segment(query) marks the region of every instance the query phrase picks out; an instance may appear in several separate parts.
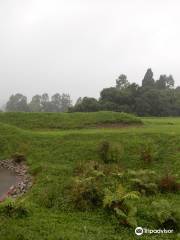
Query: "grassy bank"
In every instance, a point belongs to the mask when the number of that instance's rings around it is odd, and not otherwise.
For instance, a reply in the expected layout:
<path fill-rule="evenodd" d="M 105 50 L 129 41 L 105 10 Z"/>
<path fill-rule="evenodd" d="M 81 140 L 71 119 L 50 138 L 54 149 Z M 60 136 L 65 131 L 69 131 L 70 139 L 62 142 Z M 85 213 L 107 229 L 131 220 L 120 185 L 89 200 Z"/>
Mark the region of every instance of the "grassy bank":
<path fill-rule="evenodd" d="M 73 114 L 67 113 L 0 113 L 0 122 L 12 125 L 25 129 L 48 129 L 52 130 L 63 129 L 76 129 L 92 127 L 101 126 L 101 124 L 141 124 L 141 120 L 138 118 L 132 115 L 124 113 L 108 112 L 95 112 L 93 113 L 71 113 Z"/>
<path fill-rule="evenodd" d="M 114 215 L 109 213 L 101 206 L 91 209 L 83 210 L 75 208 L 71 201 L 68 189 L 75 177 L 80 177 L 75 175 L 74 169 L 81 164 L 86 170 L 91 162 L 96 162 L 103 168 L 110 167 L 110 174 L 103 184 L 109 187 L 109 180 L 111 185 L 116 184 L 122 181 L 123 186 L 128 189 L 130 188 L 129 183 L 118 178 L 114 179 L 113 175 L 114 171 L 113 166 L 118 165 L 120 175 L 130 170 L 140 171 L 138 169 L 144 169 L 154 171 L 160 178 L 168 170 L 171 175 L 178 175 L 180 168 L 180 131 L 176 131 L 180 125 L 180 118 L 172 118 L 162 119 L 159 125 L 159 118 L 144 118 L 144 127 L 139 127 L 108 129 L 85 129 L 97 124 L 106 122 L 111 123 L 133 123 L 139 123 L 139 119 L 127 115 L 115 113 L 99 112 L 101 113 L 75 114 L 38 114 L 14 113 L 0 114 L 0 159 L 9 158 L 14 152 L 18 152 L 22 153 L 26 156 L 30 171 L 34 177 L 34 184 L 31 190 L 17 201 L 22 201 L 30 211 L 27 217 L 8 216 L 4 214 L 0 214 L 0 239 L 7 240 L 27 239 L 70 240 L 116 240 L 125 239 L 129 240 L 137 238 L 134 233 L 134 228 L 120 224 Z M 153 229 L 157 227 L 156 222 L 151 216 L 151 205 L 153 201 L 168 200 L 175 210 L 179 209 L 179 192 L 171 192 L 163 193 L 158 190 L 156 194 L 141 194 L 137 204 L 137 214 L 136 219 L 139 226 Z M 104 163 L 99 155 L 99 147 L 103 141 L 109 142 L 112 146 L 118 150 L 118 157 L 115 162 Z M 168 235 L 143 235 L 140 239 L 177 239 L 176 234 Z M 146 149 L 151 155 L 151 161 L 147 162 L 142 159 L 142 150 Z M 72 129 L 67 131 L 49 131 L 52 129 Z M 75 128 L 85 128 L 79 131 Z M 38 129 L 42 131 L 32 131 Z"/>

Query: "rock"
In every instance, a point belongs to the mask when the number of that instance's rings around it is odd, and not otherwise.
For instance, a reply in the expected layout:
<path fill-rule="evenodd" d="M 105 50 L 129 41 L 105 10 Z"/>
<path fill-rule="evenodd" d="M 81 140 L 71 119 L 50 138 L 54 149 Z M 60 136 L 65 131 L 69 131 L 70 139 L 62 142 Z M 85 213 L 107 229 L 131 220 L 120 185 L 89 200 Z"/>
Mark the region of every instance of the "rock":
<path fill-rule="evenodd" d="M 7 196 L 12 196 L 10 197 L 16 198 L 27 192 L 28 190 L 32 185 L 32 179 L 31 175 L 28 174 L 28 170 L 27 166 L 23 163 L 19 163 L 19 164 L 10 159 L 6 159 L 8 160 L 1 160 L 0 163 L 0 168 L 5 168 L 13 172 L 17 175 L 18 179 L 16 184 L 10 187 L 6 195 L 6 197 L 4 196 L 0 196 L 0 202 L 4 200 Z"/>

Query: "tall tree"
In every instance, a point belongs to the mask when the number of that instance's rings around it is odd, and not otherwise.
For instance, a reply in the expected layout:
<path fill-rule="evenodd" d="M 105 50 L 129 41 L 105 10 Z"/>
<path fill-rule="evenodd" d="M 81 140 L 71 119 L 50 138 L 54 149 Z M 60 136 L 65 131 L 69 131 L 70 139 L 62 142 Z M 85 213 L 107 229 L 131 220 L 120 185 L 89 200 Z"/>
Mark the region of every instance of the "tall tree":
<path fill-rule="evenodd" d="M 153 72 L 152 72 L 151 68 L 149 68 L 146 73 L 142 81 L 142 87 L 153 87 L 155 83 L 153 76 Z"/>
<path fill-rule="evenodd" d="M 72 103 L 71 99 L 69 94 L 64 94 L 63 92 L 61 100 L 61 111 L 64 112 L 69 111 L 67 110 L 71 107 Z"/>
<path fill-rule="evenodd" d="M 47 93 L 43 93 L 45 94 L 42 94 L 41 99 L 42 111 L 45 112 L 49 112 L 50 111 L 49 96 Z"/>
<path fill-rule="evenodd" d="M 129 83 L 127 79 L 127 76 L 123 74 L 121 74 L 116 81 L 116 88 L 120 89 L 124 89 L 128 87 L 129 85 Z"/>
<path fill-rule="evenodd" d="M 14 95 L 11 95 L 9 100 L 6 105 L 6 111 L 19 112 L 25 112 L 29 111 L 28 105 L 27 102 L 27 97 L 21 94 L 18 93 Z"/>
<path fill-rule="evenodd" d="M 161 89 L 167 89 L 165 88 L 172 89 L 174 86 L 174 80 L 172 75 L 166 76 L 168 75 L 160 75 L 160 77 L 156 82 L 155 84 L 156 88 Z"/>
<path fill-rule="evenodd" d="M 34 97 L 33 95 L 31 102 L 29 104 L 29 108 L 31 112 L 41 112 L 42 108 L 41 103 L 41 96 L 39 95 L 35 95 Z"/>
<path fill-rule="evenodd" d="M 51 97 L 51 101 L 53 109 L 53 111 L 57 112 L 61 112 L 62 106 L 62 96 L 58 93 L 55 94 Z"/>

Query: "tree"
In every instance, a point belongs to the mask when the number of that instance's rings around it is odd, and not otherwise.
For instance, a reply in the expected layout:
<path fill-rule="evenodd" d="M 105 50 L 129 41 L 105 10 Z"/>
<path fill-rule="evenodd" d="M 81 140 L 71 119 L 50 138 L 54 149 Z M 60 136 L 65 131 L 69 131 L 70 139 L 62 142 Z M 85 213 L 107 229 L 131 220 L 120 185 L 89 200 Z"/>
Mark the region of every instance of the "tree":
<path fill-rule="evenodd" d="M 70 111 L 73 112 L 93 112 L 98 111 L 100 106 L 99 105 L 98 101 L 94 98 L 91 98 L 85 97 L 83 98 L 81 103 L 77 105 L 72 108 L 70 108 Z"/>
<path fill-rule="evenodd" d="M 153 73 L 151 69 L 152 68 L 149 68 L 146 73 L 142 81 L 142 87 L 153 87 L 155 82 L 153 78 Z"/>
<path fill-rule="evenodd" d="M 63 92 L 61 102 L 61 110 L 62 112 L 69 111 L 67 110 L 71 107 L 72 103 L 71 99 L 69 94 L 64 94 Z"/>
<path fill-rule="evenodd" d="M 127 76 L 123 74 L 121 74 L 116 81 L 116 88 L 120 89 L 124 89 L 128 87 L 129 85 L 129 83 L 127 79 Z"/>
<path fill-rule="evenodd" d="M 42 108 L 41 103 L 41 96 L 39 95 L 35 95 L 34 97 L 33 95 L 31 102 L 29 104 L 29 108 L 31 112 L 41 112 Z"/>
<path fill-rule="evenodd" d="M 27 102 L 27 97 L 21 94 L 17 93 L 18 94 L 13 95 L 12 94 L 10 98 L 9 99 L 9 100 L 6 105 L 6 111 L 13 112 L 25 112 L 29 111 L 29 110 Z"/>
<path fill-rule="evenodd" d="M 62 106 L 62 96 L 58 93 L 54 94 L 51 98 L 52 108 L 54 109 L 51 109 L 55 112 L 61 112 Z"/>
<path fill-rule="evenodd" d="M 166 76 L 168 75 L 160 75 L 159 81 L 158 79 L 155 84 L 156 88 L 161 89 L 168 89 L 166 88 L 171 89 L 174 87 L 174 80 L 172 75 Z"/>
<path fill-rule="evenodd" d="M 76 106 L 82 103 L 82 99 L 83 98 L 79 97 L 76 102 L 75 105 Z"/>
<path fill-rule="evenodd" d="M 52 110 L 50 109 L 51 107 L 50 106 L 52 105 L 50 104 L 49 103 L 49 95 L 47 93 L 43 93 L 45 94 L 42 94 L 41 99 L 42 111 L 45 112 L 49 112 Z"/>

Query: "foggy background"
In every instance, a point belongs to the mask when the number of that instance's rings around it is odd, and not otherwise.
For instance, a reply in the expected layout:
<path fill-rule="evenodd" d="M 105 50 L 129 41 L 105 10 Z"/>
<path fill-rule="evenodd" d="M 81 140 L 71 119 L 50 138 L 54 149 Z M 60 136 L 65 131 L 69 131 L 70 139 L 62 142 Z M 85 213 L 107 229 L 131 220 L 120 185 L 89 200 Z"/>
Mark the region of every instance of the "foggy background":
<path fill-rule="evenodd" d="M 161 74 L 173 74 L 177 86 L 180 82 L 180 72 L 179 68 L 180 58 L 180 16 L 179 14 L 180 4 L 179 0 L 78 0 L 0 0 L 0 104 L 4 103 L 12 93 L 22 93 L 30 98 L 32 95 L 46 93 L 52 94 L 57 92 L 61 92 L 69 93 L 74 101 L 80 96 L 85 96 L 98 97 L 101 89 L 107 87 L 113 86 L 118 75 L 122 73 L 127 74 L 129 81 L 140 83 L 147 69 L 151 67 L 155 75 L 155 80 Z"/>

